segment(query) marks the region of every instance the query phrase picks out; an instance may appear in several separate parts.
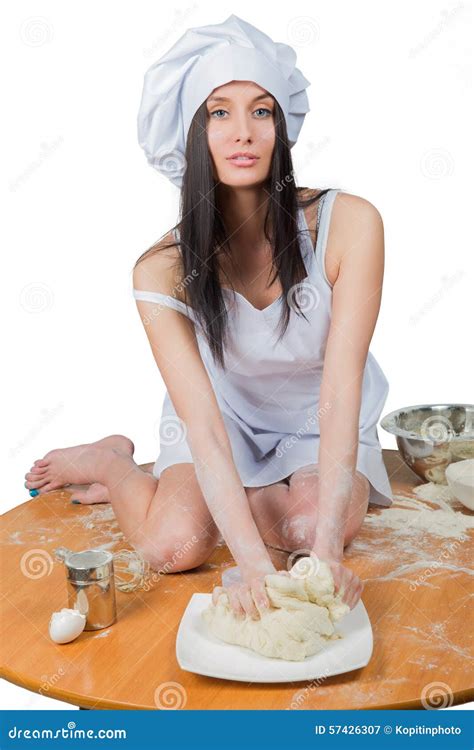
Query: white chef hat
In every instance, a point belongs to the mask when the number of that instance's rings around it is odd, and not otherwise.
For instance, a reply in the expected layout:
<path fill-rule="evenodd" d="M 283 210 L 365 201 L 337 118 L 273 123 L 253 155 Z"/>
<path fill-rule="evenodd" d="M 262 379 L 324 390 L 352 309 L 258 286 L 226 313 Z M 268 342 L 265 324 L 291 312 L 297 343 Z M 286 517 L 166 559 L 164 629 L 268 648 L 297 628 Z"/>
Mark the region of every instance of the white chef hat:
<path fill-rule="evenodd" d="M 185 146 L 189 128 L 195 112 L 215 88 L 233 80 L 251 80 L 267 90 L 277 101 L 284 113 L 290 147 L 296 142 L 309 106 L 306 88 L 310 83 L 295 66 L 296 54 L 292 46 L 273 42 L 270 37 L 235 15 L 231 15 L 222 23 L 188 29 L 180 39 L 146 71 L 137 122 L 139 144 L 144 149 L 148 162 L 180 188 L 185 166 Z"/>

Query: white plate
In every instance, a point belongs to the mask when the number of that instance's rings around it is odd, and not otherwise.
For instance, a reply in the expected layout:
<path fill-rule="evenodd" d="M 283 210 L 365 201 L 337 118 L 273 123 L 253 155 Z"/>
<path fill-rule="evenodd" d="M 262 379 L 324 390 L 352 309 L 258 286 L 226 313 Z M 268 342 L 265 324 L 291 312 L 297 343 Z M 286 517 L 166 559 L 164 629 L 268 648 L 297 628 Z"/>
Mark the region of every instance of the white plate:
<path fill-rule="evenodd" d="M 357 604 L 344 618 L 337 623 L 336 631 L 342 634 L 343 638 L 332 641 L 320 652 L 299 662 L 266 657 L 244 647 L 228 644 L 214 637 L 209 631 L 206 623 L 202 620 L 201 613 L 212 600 L 212 594 L 194 593 L 181 619 L 176 642 L 176 655 L 178 663 L 183 670 L 207 676 L 230 680 L 267 683 L 296 681 L 317 679 L 348 672 L 366 666 L 371 658 L 373 647 L 373 633 L 368 615 L 361 599 Z"/>

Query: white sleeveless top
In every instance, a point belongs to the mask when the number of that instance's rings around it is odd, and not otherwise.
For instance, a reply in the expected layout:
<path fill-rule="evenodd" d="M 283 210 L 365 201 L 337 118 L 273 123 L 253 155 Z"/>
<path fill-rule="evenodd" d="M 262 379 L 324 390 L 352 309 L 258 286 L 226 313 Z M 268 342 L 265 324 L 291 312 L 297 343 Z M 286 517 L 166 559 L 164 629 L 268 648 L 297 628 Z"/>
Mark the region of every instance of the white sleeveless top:
<path fill-rule="evenodd" d="M 229 289 L 223 288 L 228 312 L 229 338 L 225 353 L 225 371 L 214 363 L 208 344 L 192 308 L 174 297 L 155 292 L 132 290 L 135 299 L 170 306 L 190 318 L 194 323 L 200 352 L 214 389 L 231 444 L 236 467 L 244 487 L 264 486 L 280 481 L 305 465 L 317 463 L 319 450 L 319 415 L 324 405 L 319 406 L 319 393 L 323 369 L 325 349 L 330 326 L 332 287 L 325 274 L 325 255 L 332 206 L 339 189 L 332 189 L 322 197 L 319 207 L 319 228 L 315 250 L 312 243 L 303 208 L 298 208 L 299 235 L 307 276 L 297 287 L 299 304 L 308 320 L 291 310 L 288 327 L 280 342 L 276 343 L 283 295 L 262 310 L 257 309 L 242 295 Z M 388 394 L 388 381 L 373 355 L 369 351 L 364 372 L 359 423 L 359 445 L 356 467 L 370 482 L 370 503 L 390 507 L 393 497 L 377 433 L 377 424 Z M 178 463 L 194 463 L 183 428 L 167 392 L 163 401 L 160 426 L 160 453 L 152 470 L 157 478 L 165 468 Z"/>

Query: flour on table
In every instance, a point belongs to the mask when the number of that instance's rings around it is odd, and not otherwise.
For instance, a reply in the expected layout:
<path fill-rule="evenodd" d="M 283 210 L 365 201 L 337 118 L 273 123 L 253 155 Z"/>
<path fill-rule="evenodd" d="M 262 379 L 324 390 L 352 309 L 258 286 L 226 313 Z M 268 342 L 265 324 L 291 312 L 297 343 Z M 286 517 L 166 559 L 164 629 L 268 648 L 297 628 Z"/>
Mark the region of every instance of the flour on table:
<path fill-rule="evenodd" d="M 313 558 L 301 558 L 295 563 L 288 576 L 270 574 L 265 576 L 266 592 L 271 605 L 268 610 L 264 610 L 257 621 L 246 615 L 242 620 L 234 615 L 225 589 L 220 593 L 216 606 L 211 602 L 201 615 L 214 636 L 225 642 L 246 647 L 268 657 L 299 661 L 322 650 L 330 641 L 342 637 L 335 629 L 334 624 L 350 611 L 349 606 L 342 602 L 341 592 L 335 594 L 332 573 L 327 563 L 320 559 L 317 572 L 311 575 L 314 564 Z M 303 573 L 305 561 L 310 562 L 306 568 L 307 574 Z"/>
<path fill-rule="evenodd" d="M 364 522 L 371 526 L 380 526 L 403 532 L 410 530 L 414 532 L 424 531 L 440 537 L 454 537 L 468 539 L 467 532 L 474 528 L 474 514 L 470 513 L 451 493 L 449 487 L 430 482 L 414 488 L 413 492 L 420 500 L 400 495 L 394 495 L 397 504 L 383 509 L 380 513 L 367 515 Z M 431 508 L 425 501 L 438 505 L 436 509 Z"/>
<path fill-rule="evenodd" d="M 473 571 L 457 562 L 457 550 L 469 539 L 468 532 L 473 528 L 474 514 L 463 506 L 451 493 L 448 487 L 429 482 L 414 488 L 415 498 L 400 494 L 394 494 L 394 505 L 367 515 L 360 533 L 345 547 L 344 558 L 350 563 L 351 559 L 362 556 L 371 561 L 370 577 L 364 577 L 364 583 L 396 580 L 417 587 L 432 589 L 436 594 L 440 589 L 436 577 L 447 570 L 451 571 L 451 575 L 466 574 L 473 575 Z"/>
<path fill-rule="evenodd" d="M 431 501 L 435 501 L 439 500 L 447 502 L 454 501 L 455 499 L 448 485 L 442 485 L 431 482 L 415 486 L 412 491 L 419 497 Z"/>

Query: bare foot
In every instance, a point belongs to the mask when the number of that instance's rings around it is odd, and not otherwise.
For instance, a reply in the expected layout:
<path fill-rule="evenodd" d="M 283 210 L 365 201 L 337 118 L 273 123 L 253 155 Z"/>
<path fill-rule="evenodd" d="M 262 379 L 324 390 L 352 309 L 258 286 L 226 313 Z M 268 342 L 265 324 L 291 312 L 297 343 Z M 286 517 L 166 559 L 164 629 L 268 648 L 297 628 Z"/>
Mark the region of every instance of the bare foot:
<path fill-rule="evenodd" d="M 134 455 L 134 443 L 126 437 L 121 435 L 112 435 L 94 442 L 62 449 L 56 449 L 47 453 L 43 459 L 36 460 L 30 471 L 25 476 L 25 488 L 34 489 L 40 494 L 64 487 L 71 483 L 82 484 L 89 484 L 94 478 L 86 475 L 79 465 L 79 456 L 89 447 L 113 448 L 129 455 Z M 93 481 L 88 489 L 75 491 L 73 496 L 83 502 L 91 503 L 102 502 L 109 502 L 108 491 L 105 486 Z"/>
<path fill-rule="evenodd" d="M 68 485 L 68 489 L 71 493 L 71 502 L 76 502 L 83 504 L 110 503 L 109 489 L 104 485 L 96 482 L 89 485 Z M 146 473 L 153 474 L 154 462 L 141 465 L 138 466 Z"/>
<path fill-rule="evenodd" d="M 87 485 L 70 485 L 66 488 L 71 492 L 71 502 L 76 502 L 82 504 L 110 503 L 110 497 L 108 488 L 100 483 L 94 482 L 87 487 Z"/>

